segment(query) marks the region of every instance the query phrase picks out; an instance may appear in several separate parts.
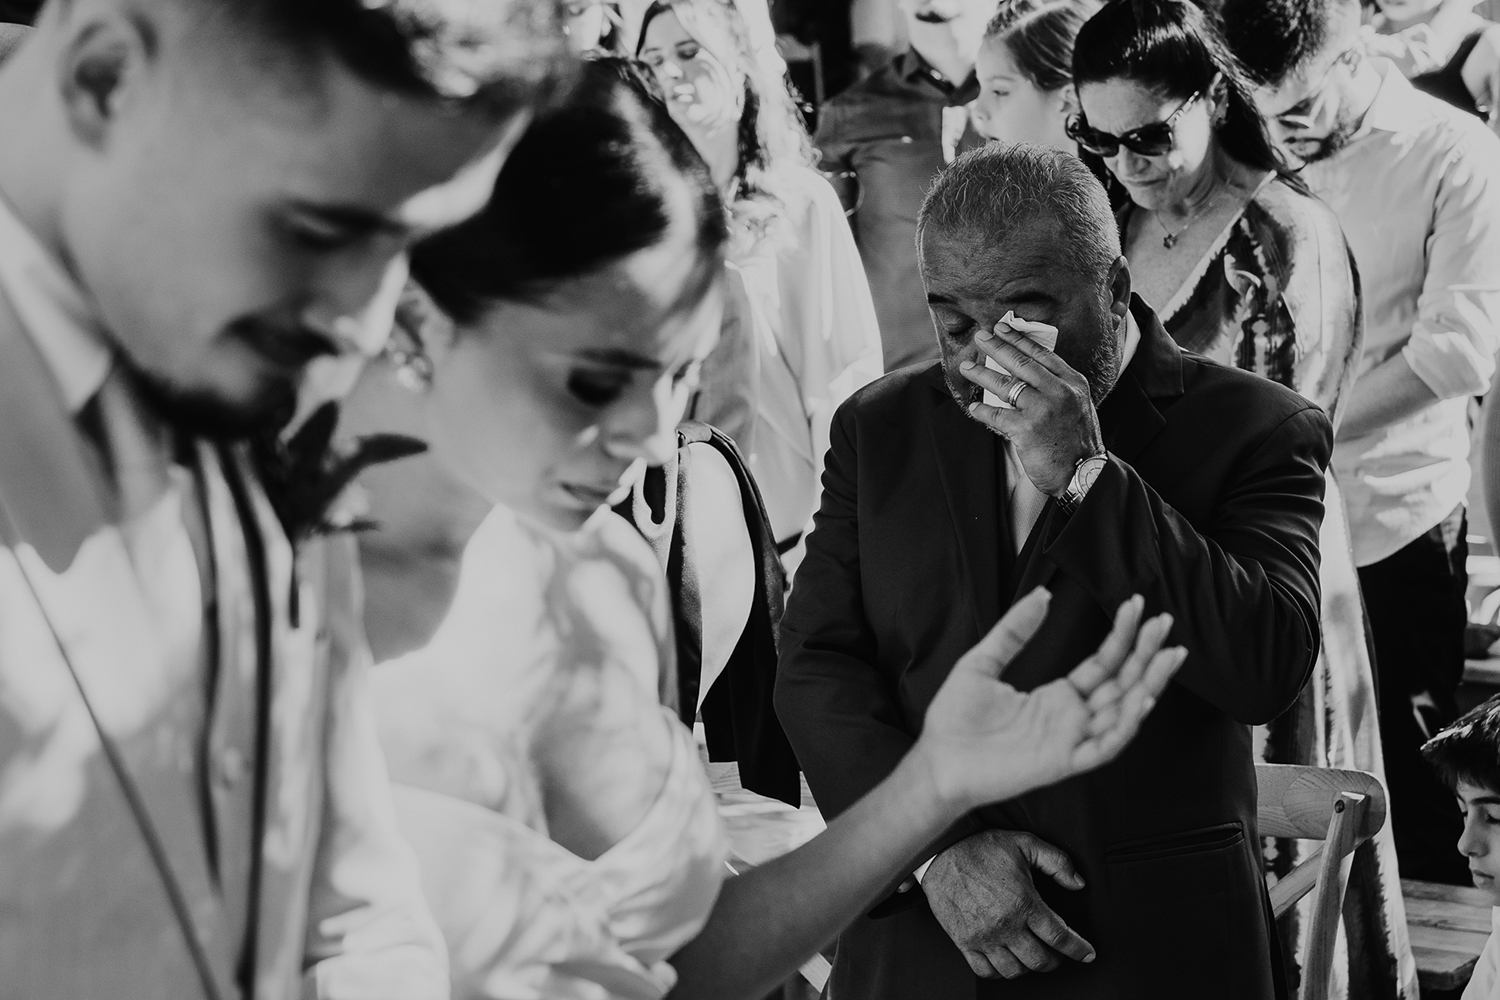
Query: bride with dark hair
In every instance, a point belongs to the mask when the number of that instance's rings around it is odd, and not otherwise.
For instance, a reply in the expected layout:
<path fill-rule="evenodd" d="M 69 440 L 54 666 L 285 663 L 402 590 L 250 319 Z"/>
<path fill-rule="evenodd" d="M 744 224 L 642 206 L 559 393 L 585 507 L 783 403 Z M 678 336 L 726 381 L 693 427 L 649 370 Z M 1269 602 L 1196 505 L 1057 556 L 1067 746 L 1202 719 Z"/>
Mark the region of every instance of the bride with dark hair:
<path fill-rule="evenodd" d="M 448 941 L 456 997 L 557 998 L 762 997 L 898 880 L 922 850 L 968 809 L 1099 766 L 1123 748 L 1184 655 L 1161 648 L 1171 620 L 1142 621 L 1139 601 L 1127 601 L 1106 644 L 1068 677 L 1023 695 L 999 680 L 1000 671 L 1045 619 L 1046 592 L 1028 596 L 956 668 L 927 715 L 927 732 L 891 778 L 800 850 L 726 882 L 724 833 L 690 732 L 665 705 L 674 652 L 661 565 L 633 526 L 611 511 L 649 465 L 665 462 L 676 450 L 676 427 L 719 329 L 725 219 L 714 182 L 692 146 L 624 64 L 593 62 L 567 105 L 538 121 L 513 152 L 482 215 L 423 244 L 412 263 L 425 295 L 410 303 L 389 363 L 368 373 L 356 408 L 384 412 L 398 381 L 413 388 L 437 459 L 491 507 L 466 547 L 453 601 L 430 643 L 375 669 L 376 700 L 402 828 L 417 854 L 429 900 Z"/>

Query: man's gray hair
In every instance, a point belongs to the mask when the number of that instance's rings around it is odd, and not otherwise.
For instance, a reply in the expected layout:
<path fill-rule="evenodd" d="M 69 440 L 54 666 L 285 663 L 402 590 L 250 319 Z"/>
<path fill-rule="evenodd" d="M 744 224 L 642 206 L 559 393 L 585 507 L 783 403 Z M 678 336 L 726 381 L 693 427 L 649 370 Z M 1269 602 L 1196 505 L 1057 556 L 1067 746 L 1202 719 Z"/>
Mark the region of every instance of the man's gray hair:
<path fill-rule="evenodd" d="M 986 247 L 1003 246 L 1008 236 L 1024 225 L 1040 220 L 1051 220 L 1062 234 L 1057 249 L 1059 262 L 1083 278 L 1103 279 L 1122 252 L 1117 226 L 1103 185 L 1076 156 L 1044 146 L 993 142 L 963 154 L 941 172 L 924 199 L 917 220 L 918 255 L 930 230 L 972 241 Z"/>

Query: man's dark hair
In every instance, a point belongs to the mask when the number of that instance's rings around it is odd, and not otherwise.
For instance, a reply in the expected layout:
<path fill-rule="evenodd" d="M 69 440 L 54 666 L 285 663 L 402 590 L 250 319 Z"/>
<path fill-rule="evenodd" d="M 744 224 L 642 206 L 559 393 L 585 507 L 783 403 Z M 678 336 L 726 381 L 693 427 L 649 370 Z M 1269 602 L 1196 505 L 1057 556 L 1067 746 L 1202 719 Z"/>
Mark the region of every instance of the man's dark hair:
<path fill-rule="evenodd" d="M 207 15 L 222 17 L 231 30 L 274 43 L 279 49 L 312 56 L 329 53 L 367 82 L 398 92 L 476 105 L 503 114 L 546 103 L 575 71 L 563 31 L 563 13 L 558 0 L 175 0 L 187 8 L 198 7 Z"/>
<path fill-rule="evenodd" d="M 1219 0 L 1219 16 L 1226 41 L 1248 76 L 1258 85 L 1277 86 L 1327 46 L 1336 19 L 1354 0 Z"/>
<path fill-rule="evenodd" d="M 1500 696 L 1495 696 L 1468 712 L 1453 724 L 1440 732 L 1422 747 L 1421 754 L 1451 789 L 1461 781 L 1500 793 Z"/>
<path fill-rule="evenodd" d="M 700 297 L 718 275 L 727 234 L 724 206 L 707 167 L 690 140 L 674 122 L 651 77 L 626 59 L 604 58 L 583 63 L 582 79 L 561 105 L 539 118 L 516 146 L 502 170 L 490 202 L 480 214 L 419 244 L 412 254 L 412 274 L 447 314 L 462 324 L 474 323 L 497 301 L 531 300 L 545 295 L 563 282 L 599 271 L 637 251 L 656 246 L 690 217 L 703 268 L 687 297 Z"/>
<path fill-rule="evenodd" d="M 32 24 L 41 5 L 41 0 L 0 0 L 0 22 L 30 25 Z"/>

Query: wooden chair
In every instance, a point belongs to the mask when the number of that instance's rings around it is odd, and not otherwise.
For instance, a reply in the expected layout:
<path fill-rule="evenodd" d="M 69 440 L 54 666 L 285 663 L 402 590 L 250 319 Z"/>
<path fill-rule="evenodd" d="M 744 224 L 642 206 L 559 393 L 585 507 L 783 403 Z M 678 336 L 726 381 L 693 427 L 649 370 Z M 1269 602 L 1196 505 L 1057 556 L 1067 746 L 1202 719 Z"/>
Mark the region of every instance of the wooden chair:
<path fill-rule="evenodd" d="M 1366 772 L 1290 765 L 1257 764 L 1258 822 L 1260 836 L 1324 841 L 1317 851 L 1269 889 L 1274 914 L 1278 919 L 1308 893 L 1316 890 L 1302 971 L 1301 1000 L 1325 1000 L 1329 994 L 1333 952 L 1354 849 L 1383 828 L 1387 810 L 1383 787 L 1375 776 Z"/>

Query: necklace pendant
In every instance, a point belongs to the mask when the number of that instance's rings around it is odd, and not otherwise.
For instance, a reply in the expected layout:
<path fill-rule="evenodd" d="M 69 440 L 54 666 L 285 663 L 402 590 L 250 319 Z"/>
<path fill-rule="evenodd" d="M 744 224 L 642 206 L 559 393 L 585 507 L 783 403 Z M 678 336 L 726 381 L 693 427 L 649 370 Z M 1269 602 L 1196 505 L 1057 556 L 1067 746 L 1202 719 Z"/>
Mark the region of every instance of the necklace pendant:
<path fill-rule="evenodd" d="M 1179 234 L 1167 234 L 1162 241 L 1164 248 L 1171 249 L 1176 245 L 1179 239 Z"/>

